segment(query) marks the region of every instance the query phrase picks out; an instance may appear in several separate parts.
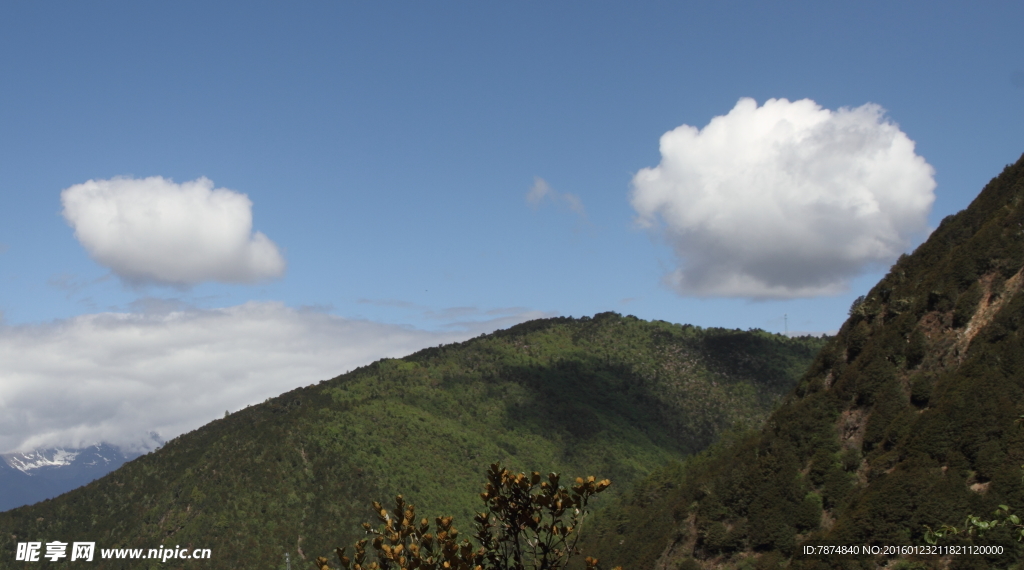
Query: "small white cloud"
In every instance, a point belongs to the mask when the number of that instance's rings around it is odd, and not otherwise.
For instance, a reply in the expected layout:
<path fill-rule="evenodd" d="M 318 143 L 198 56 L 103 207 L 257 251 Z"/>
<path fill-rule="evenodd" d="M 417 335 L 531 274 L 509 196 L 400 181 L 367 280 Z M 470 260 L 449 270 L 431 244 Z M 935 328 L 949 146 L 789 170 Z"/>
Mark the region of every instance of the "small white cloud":
<path fill-rule="evenodd" d="M 95 261 L 107 267 L 128 283 L 188 286 L 207 281 L 234 283 L 250 283 L 283 275 L 286 263 L 277 246 L 261 232 L 252 232 L 252 203 L 246 195 L 223 188 L 214 189 L 213 181 L 203 178 L 180 184 L 157 176 L 143 179 L 123 178 L 90 181 L 67 188 L 61 194 L 64 217 L 75 231 L 75 236 Z"/>
<path fill-rule="evenodd" d="M 914 143 L 874 104 L 830 111 L 807 99 L 793 102 L 773 98 L 760 107 L 753 99 L 743 98 L 727 115 L 715 117 L 703 130 L 685 124 L 663 135 L 660 142 L 662 161 L 657 167 L 641 169 L 634 177 L 631 201 L 641 225 L 657 230 L 672 245 L 681 265 L 667 277 L 674 289 L 682 295 L 763 298 L 789 298 L 836 294 L 845 290 L 851 277 L 895 260 L 926 227 L 927 216 L 934 200 L 934 169 L 914 152 Z"/>
<path fill-rule="evenodd" d="M 561 197 L 571 211 L 581 216 L 585 217 L 586 213 L 581 199 L 577 195 L 569 193 L 563 193 Z"/>
<path fill-rule="evenodd" d="M 539 177 L 535 177 L 534 182 L 526 196 L 527 203 L 534 209 L 538 208 L 545 199 L 551 199 L 562 203 L 574 213 L 586 219 L 586 212 L 583 204 L 581 198 L 577 195 L 570 193 L 561 193 L 555 190 L 543 179 Z"/>
<path fill-rule="evenodd" d="M 543 179 L 539 177 L 535 177 L 534 182 L 527 194 L 526 199 L 529 205 L 535 208 L 539 206 L 543 199 L 553 192 L 549 184 Z"/>
<path fill-rule="evenodd" d="M 361 298 L 357 300 L 357 304 L 367 304 L 382 307 L 407 308 L 420 308 L 420 306 L 414 303 L 406 301 L 394 299 L 377 299 Z"/>
<path fill-rule="evenodd" d="M 222 416 L 225 409 L 234 411 L 292 389 L 332 377 L 384 357 L 402 357 L 424 347 L 457 342 L 542 315 L 528 311 L 460 323 L 438 332 L 338 317 L 314 310 L 292 309 L 278 303 L 253 303 L 221 309 L 173 311 L 172 300 L 165 305 L 144 307 L 157 310 L 144 313 L 107 313 L 86 315 L 47 324 L 0 327 L 0 453 L 54 446 L 80 447 L 102 441 L 130 448 L 142 448 L 151 443 L 150 431 L 167 440 Z"/>

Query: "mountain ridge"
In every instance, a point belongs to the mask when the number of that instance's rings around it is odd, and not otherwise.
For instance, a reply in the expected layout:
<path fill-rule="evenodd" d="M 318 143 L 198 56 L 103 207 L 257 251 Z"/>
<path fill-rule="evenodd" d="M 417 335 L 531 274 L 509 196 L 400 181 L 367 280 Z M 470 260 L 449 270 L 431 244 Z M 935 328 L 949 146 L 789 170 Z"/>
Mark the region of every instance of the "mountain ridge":
<path fill-rule="evenodd" d="M 789 338 L 760 331 L 709 329 L 604 313 L 592 317 L 542 319 L 456 344 L 425 349 L 401 359 L 384 359 L 330 380 L 282 394 L 183 435 L 101 479 L 55 499 L 0 514 L 0 550 L 13 550 L 16 542 L 28 540 L 95 540 L 100 548 L 149 548 L 169 542 L 213 549 L 215 558 L 207 568 L 282 567 L 285 553 L 297 561 L 329 553 L 333 547 L 358 537 L 370 501 L 403 493 L 424 513 L 450 514 L 469 525 L 484 471 L 494 460 L 519 470 L 537 469 L 612 478 L 622 489 L 655 466 L 704 448 L 726 429 L 758 423 L 795 382 L 825 340 L 816 338 Z"/>

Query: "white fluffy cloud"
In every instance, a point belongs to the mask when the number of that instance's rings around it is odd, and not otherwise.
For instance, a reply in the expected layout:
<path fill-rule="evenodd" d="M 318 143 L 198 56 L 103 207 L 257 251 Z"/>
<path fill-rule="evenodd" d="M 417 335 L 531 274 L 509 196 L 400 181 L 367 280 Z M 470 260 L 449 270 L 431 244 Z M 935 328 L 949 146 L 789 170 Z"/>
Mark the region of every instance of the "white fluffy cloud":
<path fill-rule="evenodd" d="M 286 262 L 276 245 L 261 232 L 252 232 L 252 203 L 246 195 L 223 188 L 214 189 L 213 182 L 205 178 L 179 184 L 159 176 L 142 179 L 124 178 L 92 180 L 69 187 L 62 192 L 63 215 L 75 231 L 75 236 L 94 260 L 110 269 L 127 282 L 187 286 L 206 281 L 246 283 L 282 276 Z"/>
<path fill-rule="evenodd" d="M 223 309 L 174 311 L 161 314 L 115 313 L 85 315 L 45 325 L 0 326 L 0 453 L 60 445 L 78 447 L 104 441 L 129 448 L 145 446 L 145 434 L 154 431 L 167 440 L 222 416 L 225 410 L 233 411 L 292 389 L 327 379 L 383 357 L 402 357 L 423 347 L 454 342 L 542 315 L 530 311 L 466 323 L 456 329 L 436 332 L 338 317 L 314 311 L 292 309 L 278 303 L 251 303 Z"/>
<path fill-rule="evenodd" d="M 727 115 L 715 117 L 702 130 L 685 124 L 661 136 L 661 164 L 640 170 L 634 177 L 631 201 L 641 224 L 662 233 L 673 248 L 681 264 L 667 279 L 676 291 L 684 295 L 762 298 L 790 298 L 834 294 L 844 291 L 850 278 L 872 267 L 891 262 L 908 247 L 913 236 L 926 230 L 926 218 L 934 199 L 934 169 L 914 152 L 914 142 L 884 115 L 882 108 L 873 104 L 830 111 L 809 100 L 770 99 L 760 108 L 753 99 L 743 98 Z"/>

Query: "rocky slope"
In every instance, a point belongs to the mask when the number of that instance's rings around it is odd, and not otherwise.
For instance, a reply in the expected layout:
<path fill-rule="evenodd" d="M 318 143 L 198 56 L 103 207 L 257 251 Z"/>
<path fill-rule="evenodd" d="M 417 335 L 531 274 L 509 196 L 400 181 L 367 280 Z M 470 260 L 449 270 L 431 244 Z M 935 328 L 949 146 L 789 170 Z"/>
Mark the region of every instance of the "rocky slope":
<path fill-rule="evenodd" d="M 885 278 L 851 309 L 850 317 L 762 429 L 734 437 L 730 443 L 657 472 L 595 521 L 589 546 L 609 562 L 635 568 L 804 568 L 1009 568 L 1024 562 L 1024 550 L 1005 527 L 961 543 L 999 547 L 1003 554 L 941 557 L 803 555 L 803 546 L 925 546 L 926 525 L 961 524 L 969 513 L 986 516 L 1003 503 L 1024 514 L 1024 488 L 1020 464 L 1024 463 L 1024 432 L 1014 423 L 1024 411 L 1024 157 L 991 181 L 967 209 L 946 219 L 913 254 L 901 257 Z"/>

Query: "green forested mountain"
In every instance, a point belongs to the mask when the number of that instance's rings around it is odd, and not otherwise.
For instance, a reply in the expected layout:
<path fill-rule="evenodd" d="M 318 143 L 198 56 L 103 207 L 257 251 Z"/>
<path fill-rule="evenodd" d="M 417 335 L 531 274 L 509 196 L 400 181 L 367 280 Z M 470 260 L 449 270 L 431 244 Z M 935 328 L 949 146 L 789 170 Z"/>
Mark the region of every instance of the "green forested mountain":
<path fill-rule="evenodd" d="M 599 515 L 590 529 L 589 548 L 607 562 L 638 568 L 694 569 L 699 568 L 1017 568 L 1024 559 L 1024 550 L 1005 527 L 990 531 L 983 538 L 946 540 L 945 545 L 970 544 L 1001 547 L 1004 554 L 937 557 L 803 556 L 804 545 L 925 546 L 925 525 L 962 524 L 967 514 L 989 516 L 1002 503 L 1024 516 L 1024 432 L 1014 423 L 1024 411 L 1024 294 L 1021 290 L 1024 261 L 1024 157 L 990 182 L 968 209 L 946 219 L 912 255 L 901 257 L 885 278 L 851 308 L 851 316 L 763 428 L 654 473 L 611 508 Z"/>
<path fill-rule="evenodd" d="M 469 531 L 487 465 L 497 460 L 513 469 L 550 471 L 611 478 L 620 493 L 653 469 L 707 447 L 726 429 L 749 429 L 760 424 L 768 412 L 792 387 L 826 341 L 813 338 L 792 339 L 763 332 L 696 328 L 605 313 L 591 318 L 538 320 L 462 343 L 423 350 L 406 358 L 383 360 L 322 383 L 299 389 L 230 415 L 174 440 L 92 484 L 52 500 L 0 514 L 0 566 L 11 564 L 16 543 L 28 541 L 96 541 L 97 549 L 174 547 L 211 548 L 210 561 L 169 561 L 160 568 L 284 568 L 286 552 L 296 568 L 309 567 L 314 558 L 363 534 L 358 524 L 370 518 L 369 501 L 403 493 L 424 515 L 451 514 Z M 90 568 L 156 568 L 152 561 L 95 560 Z"/>

